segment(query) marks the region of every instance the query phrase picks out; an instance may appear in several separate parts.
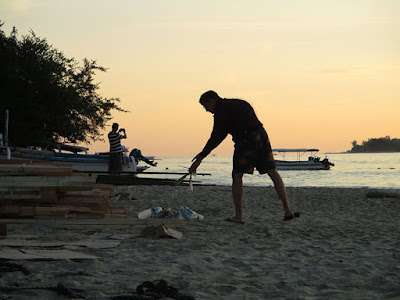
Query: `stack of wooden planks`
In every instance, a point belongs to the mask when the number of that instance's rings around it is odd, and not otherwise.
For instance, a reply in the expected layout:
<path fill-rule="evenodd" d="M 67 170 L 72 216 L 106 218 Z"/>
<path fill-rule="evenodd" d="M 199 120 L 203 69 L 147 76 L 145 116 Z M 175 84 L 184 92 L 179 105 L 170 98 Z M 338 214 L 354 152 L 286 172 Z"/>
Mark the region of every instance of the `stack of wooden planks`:
<path fill-rule="evenodd" d="M 109 199 L 113 192 L 113 185 L 95 183 L 95 178 L 87 174 L 77 173 L 73 172 L 71 165 L 52 162 L 44 162 L 24 160 L 8 160 L 0 159 L 0 218 L 22 218 L 45 219 L 114 219 L 127 218 L 126 207 L 113 207 L 109 205 Z"/>

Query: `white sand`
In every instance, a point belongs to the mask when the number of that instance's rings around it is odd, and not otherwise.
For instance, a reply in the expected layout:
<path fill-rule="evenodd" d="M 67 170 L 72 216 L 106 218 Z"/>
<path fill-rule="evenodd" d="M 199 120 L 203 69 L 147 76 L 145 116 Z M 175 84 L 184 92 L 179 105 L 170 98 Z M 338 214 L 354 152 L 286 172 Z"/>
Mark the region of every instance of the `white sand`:
<path fill-rule="evenodd" d="M 40 289 L 20 289 L 24 287 L 54 287 L 61 282 L 68 288 L 80 289 L 79 293 L 86 299 L 107 299 L 119 295 L 130 295 L 141 282 L 164 279 L 183 293 L 199 299 L 376 299 L 400 297 L 400 198 L 366 199 L 367 189 L 287 188 L 293 210 L 301 212 L 301 218 L 283 223 L 283 210 L 273 188 L 246 187 L 244 198 L 245 226 L 224 221 L 226 217 L 234 215 L 230 187 L 216 186 L 212 187 L 195 186 L 192 193 L 186 187 L 152 186 L 116 187 L 116 191 L 134 191 L 138 199 L 130 200 L 126 198 L 112 201 L 112 205 L 127 206 L 130 217 L 136 218 L 138 211 L 154 206 L 169 207 L 176 210 L 183 204 L 204 215 L 203 221 L 193 220 L 176 229 L 185 233 L 181 240 L 143 238 L 138 235 L 143 227 L 135 226 L 126 228 L 82 226 L 46 226 L 8 225 L 8 240 L 18 239 L 34 242 L 54 242 L 65 241 L 65 249 L 99 257 L 93 260 L 73 261 L 69 260 L 47 261 L 9 261 L 26 267 L 30 273 L 0 271 L 0 287 L 20 288 L 13 291 L 0 291 L 0 299 L 66 299 L 52 291 Z M 111 239 L 121 241 L 119 246 L 105 249 L 81 247 L 66 242 Z"/>

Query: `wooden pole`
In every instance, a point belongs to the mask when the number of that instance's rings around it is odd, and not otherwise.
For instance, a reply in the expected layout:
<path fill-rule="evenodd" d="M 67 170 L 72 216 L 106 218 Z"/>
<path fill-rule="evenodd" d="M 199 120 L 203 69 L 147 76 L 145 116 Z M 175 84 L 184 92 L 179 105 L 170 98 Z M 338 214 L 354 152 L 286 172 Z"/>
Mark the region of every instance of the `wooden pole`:
<path fill-rule="evenodd" d="M 148 175 L 152 174 L 161 175 L 183 175 L 188 174 L 188 172 L 184 173 L 185 172 L 150 172 L 152 171 L 146 172 L 148 171 L 145 171 L 141 172 L 120 172 L 120 174 L 129 174 Z M 94 173 L 92 174 L 101 173 L 107 173 L 109 172 L 99 171 L 78 171 L 74 170 L 74 172 L 85 173 Z M 196 173 L 196 175 L 201 176 L 210 176 L 213 174 L 209 173 Z"/>
<path fill-rule="evenodd" d="M 0 239 L 8 237 L 7 236 L 7 224 L 0 224 Z"/>
<path fill-rule="evenodd" d="M 7 153 L 7 159 L 10 160 L 11 158 L 11 154 L 10 150 L 8 146 L 8 135 L 9 117 L 9 111 L 10 110 L 6 109 L 5 114 L 5 138 L 4 136 L 5 141 L 5 145 Z"/>
<path fill-rule="evenodd" d="M 8 132 L 9 116 L 9 111 L 10 110 L 6 109 L 5 114 L 5 130 L 4 135 L 5 133 L 4 139 L 5 147 L 8 147 Z"/>
<path fill-rule="evenodd" d="M 177 173 L 173 172 L 148 172 L 144 171 L 136 174 L 142 174 L 144 175 L 149 174 L 153 174 L 170 175 L 186 175 L 190 174 L 188 172 L 184 173 L 176 172 Z M 198 173 L 195 175 L 204 176 L 208 176 L 212 174 L 208 173 Z"/>

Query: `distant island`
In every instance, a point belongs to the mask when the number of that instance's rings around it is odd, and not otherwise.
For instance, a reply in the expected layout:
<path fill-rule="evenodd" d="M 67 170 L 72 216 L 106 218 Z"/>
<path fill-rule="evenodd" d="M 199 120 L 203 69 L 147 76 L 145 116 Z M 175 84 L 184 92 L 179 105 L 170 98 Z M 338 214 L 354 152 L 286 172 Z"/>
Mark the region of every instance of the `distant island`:
<path fill-rule="evenodd" d="M 358 145 L 357 141 L 356 140 L 352 142 L 352 149 L 346 152 L 351 153 L 384 152 L 400 152 L 400 139 L 395 138 L 391 140 L 390 136 L 385 136 L 387 137 L 377 138 L 371 138 L 367 140 L 369 141 L 363 141 L 361 145 Z"/>

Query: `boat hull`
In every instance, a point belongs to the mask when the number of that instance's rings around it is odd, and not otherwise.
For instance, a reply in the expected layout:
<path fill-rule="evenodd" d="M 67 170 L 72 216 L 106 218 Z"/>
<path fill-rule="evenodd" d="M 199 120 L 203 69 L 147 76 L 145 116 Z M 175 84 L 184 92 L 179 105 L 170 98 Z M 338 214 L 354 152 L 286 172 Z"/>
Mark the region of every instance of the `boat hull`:
<path fill-rule="evenodd" d="M 109 159 L 108 155 L 86 154 L 79 154 L 61 153 L 50 151 L 43 151 L 19 148 L 17 151 L 13 151 L 11 155 L 12 160 L 40 161 L 43 162 L 52 162 L 71 165 L 73 170 L 81 172 L 96 173 L 108 173 L 109 163 Z M 122 173 L 131 173 L 133 174 L 140 173 L 149 168 L 148 166 L 138 166 L 134 157 L 123 156 Z M 4 155 L 0 155 L 0 158 L 4 159 L 8 158 Z"/>
<path fill-rule="evenodd" d="M 275 163 L 278 170 L 326 170 L 330 169 L 330 165 L 326 165 L 319 162 L 301 161 L 283 161 L 275 160 Z"/>

